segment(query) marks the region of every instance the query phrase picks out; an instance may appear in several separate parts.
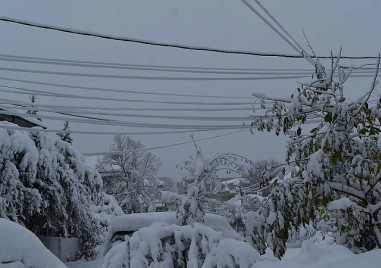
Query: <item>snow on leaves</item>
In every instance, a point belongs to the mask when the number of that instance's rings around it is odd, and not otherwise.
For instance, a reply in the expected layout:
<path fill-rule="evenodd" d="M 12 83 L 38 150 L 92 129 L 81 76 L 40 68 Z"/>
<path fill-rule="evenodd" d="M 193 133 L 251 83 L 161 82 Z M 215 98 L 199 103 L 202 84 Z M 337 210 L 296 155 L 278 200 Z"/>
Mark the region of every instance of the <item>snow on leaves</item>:
<path fill-rule="evenodd" d="M 381 130 L 381 98 L 376 90 L 379 61 L 376 65 L 376 74 L 371 84 L 370 90 L 354 101 L 345 97 L 344 86 L 346 80 L 350 77 L 351 69 L 339 66 L 339 56 L 331 65 L 332 72 L 326 72 L 317 59 L 316 64 L 316 79 L 309 83 L 301 83 L 300 87 L 291 95 L 291 99 L 276 99 L 262 95 L 258 97 L 269 103 L 265 108 L 264 115 L 254 116 L 252 126 L 261 131 L 274 131 L 278 135 L 282 132 L 290 136 L 290 140 L 287 147 L 287 154 L 285 166 L 292 167 L 293 171 L 290 178 L 276 181 L 277 185 L 270 196 L 277 204 L 276 209 L 268 207 L 269 212 L 282 211 L 287 221 L 298 227 L 302 222 L 308 224 L 310 220 L 316 218 L 316 210 L 329 206 L 322 215 L 327 223 L 335 225 L 329 230 L 335 230 L 338 236 L 346 238 L 337 241 L 346 245 L 356 251 L 365 251 L 381 246 L 379 223 L 381 219 L 380 177 L 381 165 L 381 155 L 379 135 Z M 266 173 L 261 183 L 267 184 L 279 174 L 272 174 Z M 303 133 L 302 126 L 308 123 L 316 126 L 308 133 Z M 341 197 L 346 198 L 335 201 Z M 329 218 L 336 219 L 331 222 Z"/>

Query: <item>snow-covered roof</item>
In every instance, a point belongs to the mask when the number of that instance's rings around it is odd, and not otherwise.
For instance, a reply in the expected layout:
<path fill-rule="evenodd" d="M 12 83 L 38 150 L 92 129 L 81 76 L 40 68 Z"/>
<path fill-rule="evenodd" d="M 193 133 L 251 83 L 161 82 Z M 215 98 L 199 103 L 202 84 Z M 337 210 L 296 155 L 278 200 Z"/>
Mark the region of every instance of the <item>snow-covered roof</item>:
<path fill-rule="evenodd" d="M 227 203 L 236 205 L 240 206 L 241 204 L 241 195 L 239 194 L 235 195 L 234 197 L 227 201 Z"/>
<path fill-rule="evenodd" d="M 92 168 L 96 168 L 95 167 L 98 161 L 98 156 L 86 156 L 85 158 L 86 166 L 88 166 Z"/>
<path fill-rule="evenodd" d="M 5 107 L 0 106 L 0 121 L 7 121 L 15 124 L 21 127 L 26 127 L 30 128 L 35 127 L 40 127 L 44 129 L 48 128 L 47 127 L 46 124 L 36 118 L 27 117 L 16 115 L 11 115 L 14 114 L 22 114 L 24 113 L 15 109 L 3 108 Z"/>
<path fill-rule="evenodd" d="M 168 183 L 169 182 L 170 183 L 174 181 L 170 178 L 168 177 L 157 177 L 156 179 L 163 182 L 167 182 Z"/>
<path fill-rule="evenodd" d="M 163 181 L 159 180 L 155 181 L 157 182 L 157 185 L 163 185 L 166 183 Z"/>
<path fill-rule="evenodd" d="M 0 267 L 3 267 L 2 263 L 7 267 L 37 268 L 67 268 L 53 253 L 49 251 L 37 237 L 30 231 L 18 224 L 5 219 L 0 218 Z"/>
<path fill-rule="evenodd" d="M 222 182 L 220 183 L 222 184 L 230 184 L 239 185 L 241 183 L 242 179 L 243 178 L 236 178 L 232 179 L 226 180 Z"/>

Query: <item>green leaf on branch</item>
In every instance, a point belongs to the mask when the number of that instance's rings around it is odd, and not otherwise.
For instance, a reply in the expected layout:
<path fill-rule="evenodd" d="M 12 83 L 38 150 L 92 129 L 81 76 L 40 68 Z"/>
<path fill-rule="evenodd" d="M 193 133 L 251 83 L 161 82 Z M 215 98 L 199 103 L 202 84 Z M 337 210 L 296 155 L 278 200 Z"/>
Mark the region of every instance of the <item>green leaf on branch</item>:
<path fill-rule="evenodd" d="M 317 128 L 318 127 L 314 128 L 309 132 L 312 133 L 313 133 L 317 131 L 319 129 Z"/>
<path fill-rule="evenodd" d="M 332 114 L 331 113 L 327 113 L 325 117 L 324 116 L 324 121 L 330 123 L 332 122 Z"/>

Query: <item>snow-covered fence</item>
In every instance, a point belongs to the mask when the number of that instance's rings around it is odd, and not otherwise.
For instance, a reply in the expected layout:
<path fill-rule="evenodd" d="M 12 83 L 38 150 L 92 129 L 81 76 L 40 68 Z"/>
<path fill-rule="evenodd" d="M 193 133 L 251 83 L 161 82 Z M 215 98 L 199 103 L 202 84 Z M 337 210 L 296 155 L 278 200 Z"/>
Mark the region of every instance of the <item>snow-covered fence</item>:
<path fill-rule="evenodd" d="M 73 261 L 77 260 L 77 255 L 80 248 L 79 241 L 77 238 L 66 238 L 54 237 L 38 236 L 38 237 L 45 246 L 47 248 L 57 257 L 62 261 L 65 262 Z"/>

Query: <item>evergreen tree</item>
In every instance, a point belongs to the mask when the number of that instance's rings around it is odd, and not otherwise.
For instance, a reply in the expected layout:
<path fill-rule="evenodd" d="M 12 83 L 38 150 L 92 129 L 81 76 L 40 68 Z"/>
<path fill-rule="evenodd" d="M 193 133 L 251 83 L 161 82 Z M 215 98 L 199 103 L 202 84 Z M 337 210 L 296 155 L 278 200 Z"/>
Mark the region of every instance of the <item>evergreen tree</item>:
<path fill-rule="evenodd" d="M 33 133 L 2 129 L 0 135 L 0 217 L 9 219 L 23 225 L 37 235 L 64 237 L 76 237 L 80 239 L 81 245 L 80 255 L 89 259 L 96 258 L 96 246 L 101 243 L 101 227 L 91 211 L 91 206 L 102 203 L 102 179 L 98 173 L 85 165 L 84 157 L 69 144 L 58 139 L 52 139 L 44 133 L 37 132 Z"/>
<path fill-rule="evenodd" d="M 36 106 L 34 105 L 37 98 L 35 95 L 31 95 L 33 96 L 30 96 L 31 103 L 30 108 L 31 109 L 27 111 L 27 114 L 30 114 L 37 115 L 37 111 L 35 110 Z"/>
<path fill-rule="evenodd" d="M 73 140 L 70 134 L 70 129 L 69 122 L 66 122 L 65 121 L 63 130 L 64 132 L 57 133 L 57 136 L 59 136 L 61 140 L 68 143 L 72 145 Z"/>

